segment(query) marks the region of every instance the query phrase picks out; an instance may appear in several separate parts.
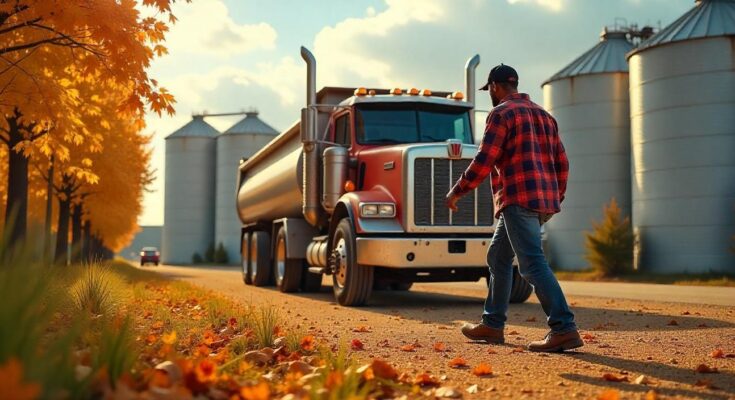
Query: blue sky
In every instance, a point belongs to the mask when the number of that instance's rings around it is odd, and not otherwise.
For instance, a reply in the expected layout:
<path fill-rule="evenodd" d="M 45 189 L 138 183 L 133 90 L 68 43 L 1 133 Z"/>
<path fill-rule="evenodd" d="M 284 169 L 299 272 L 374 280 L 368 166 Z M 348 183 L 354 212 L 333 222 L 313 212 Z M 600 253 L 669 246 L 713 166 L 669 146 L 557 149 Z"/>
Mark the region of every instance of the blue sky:
<path fill-rule="evenodd" d="M 177 97 L 177 115 L 173 117 L 149 116 L 147 131 L 153 134 L 153 165 L 157 178 L 144 200 L 144 212 L 139 219 L 140 225 L 160 225 L 163 221 L 164 137 L 189 121 L 192 113 L 237 111 L 256 106 L 262 119 L 278 130 L 284 129 L 297 119 L 304 100 L 305 69 L 299 55 L 299 46 L 306 45 L 317 57 L 319 86 L 416 87 L 437 90 L 462 90 L 463 66 L 467 58 L 477 53 L 482 59 L 476 79 L 483 81 L 491 67 L 502 62 L 514 66 L 520 74 L 520 89 L 542 105 L 540 83 L 597 43 L 602 27 L 624 22 L 665 26 L 695 5 L 693 0 L 336 0 L 301 1 L 291 0 L 194 0 L 173 7 L 179 22 L 172 28 L 167 43 L 170 53 L 153 64 L 149 73 Z M 208 122 L 223 131 L 236 122 L 236 118 L 210 118 Z M 484 94 L 479 94 L 478 109 L 487 110 L 490 103 Z"/>

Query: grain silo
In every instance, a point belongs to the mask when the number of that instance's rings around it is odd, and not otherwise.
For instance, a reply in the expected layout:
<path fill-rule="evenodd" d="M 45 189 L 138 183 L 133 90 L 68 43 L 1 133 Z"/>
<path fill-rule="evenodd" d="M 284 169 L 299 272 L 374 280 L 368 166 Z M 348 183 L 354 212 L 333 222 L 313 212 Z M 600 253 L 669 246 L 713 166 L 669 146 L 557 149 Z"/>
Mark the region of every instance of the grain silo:
<path fill-rule="evenodd" d="M 632 195 L 634 232 L 638 235 L 636 264 L 640 269 L 660 273 L 717 271 L 735 273 L 735 255 L 732 250 L 735 227 L 735 0 L 703 0 L 697 2 L 694 8 L 641 44 L 636 50 L 629 54 L 633 177 Z"/>
<path fill-rule="evenodd" d="M 246 112 L 246 117 L 238 122 L 217 138 L 216 197 L 215 224 L 215 234 L 214 239 L 216 244 L 222 243 L 227 252 L 229 263 L 240 263 L 240 235 L 241 223 L 237 214 L 235 201 L 237 192 L 236 186 L 239 162 L 243 158 L 249 158 L 275 137 L 278 132 L 259 118 L 257 111 Z"/>
<path fill-rule="evenodd" d="M 601 219 L 603 206 L 614 197 L 625 215 L 630 215 L 630 166 L 628 68 L 625 56 L 634 46 L 626 39 L 626 31 L 604 29 L 597 44 L 542 84 L 545 107 L 557 120 L 561 137 L 571 164 L 568 187 L 561 213 L 555 216 L 545 227 L 548 234 L 549 258 L 553 265 L 562 269 L 575 270 L 586 268 L 588 264 L 584 257 L 584 232 L 592 230 L 592 221 Z"/>
<path fill-rule="evenodd" d="M 209 244 L 213 242 L 214 234 L 214 215 L 215 183 L 214 176 L 216 155 L 215 138 L 220 132 L 204 121 L 203 116 L 194 116 L 190 122 L 170 135 L 166 139 L 164 221 L 161 253 L 163 263 L 172 264 L 192 264 L 192 256 L 196 253 L 203 257 Z"/>

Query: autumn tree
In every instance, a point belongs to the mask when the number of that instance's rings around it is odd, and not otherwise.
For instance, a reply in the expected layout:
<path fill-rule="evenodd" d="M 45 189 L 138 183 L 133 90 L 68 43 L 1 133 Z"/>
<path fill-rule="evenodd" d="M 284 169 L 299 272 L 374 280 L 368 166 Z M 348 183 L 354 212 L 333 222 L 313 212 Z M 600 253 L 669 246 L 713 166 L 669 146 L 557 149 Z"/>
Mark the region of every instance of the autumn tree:
<path fill-rule="evenodd" d="M 610 276 L 632 271 L 634 238 L 629 217 L 624 217 L 614 197 L 610 203 L 604 206 L 602 222 L 593 223 L 594 228 L 592 232 L 585 233 L 586 258 L 590 263 L 594 270 L 604 276 Z"/>
<path fill-rule="evenodd" d="M 88 125 L 86 99 L 81 96 L 77 83 L 89 77 L 129 88 L 127 95 L 117 106 L 117 112 L 130 116 L 142 128 L 144 112 L 149 109 L 157 113 L 173 113 L 173 97 L 147 74 L 146 70 L 153 58 L 166 52 L 162 44 L 169 24 L 176 21 L 169 8 L 175 0 L 126 0 L 120 1 L 98 0 L 17 0 L 0 2 L 0 140 L 6 147 L 6 208 L 6 225 L 13 228 L 10 240 L 17 240 L 25 234 L 28 198 L 28 160 L 39 153 L 63 161 L 69 158 L 68 144 L 78 145 L 93 139 L 99 126 Z M 144 17 L 139 10 L 142 4 L 156 16 Z M 16 221 L 7 221 L 11 210 L 15 211 Z M 43 146 L 34 145 L 40 138 L 46 138 Z"/>

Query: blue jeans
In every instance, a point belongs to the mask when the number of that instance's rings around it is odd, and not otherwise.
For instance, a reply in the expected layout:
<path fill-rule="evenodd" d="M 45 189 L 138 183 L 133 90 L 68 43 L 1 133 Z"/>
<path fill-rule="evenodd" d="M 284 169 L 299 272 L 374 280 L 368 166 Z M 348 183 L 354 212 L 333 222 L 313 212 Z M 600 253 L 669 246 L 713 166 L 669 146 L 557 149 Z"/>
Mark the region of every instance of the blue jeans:
<path fill-rule="evenodd" d="M 553 333 L 564 333 L 575 329 L 574 316 L 567 304 L 565 297 L 557 280 L 547 262 L 542 249 L 540 224 L 538 213 L 518 206 L 512 205 L 503 209 L 488 252 L 487 259 L 490 271 L 489 293 L 484 306 L 483 323 L 494 328 L 503 328 L 506 321 L 513 276 L 513 259 L 515 254 L 518 259 L 520 273 L 533 287 L 547 317 L 547 322 Z"/>

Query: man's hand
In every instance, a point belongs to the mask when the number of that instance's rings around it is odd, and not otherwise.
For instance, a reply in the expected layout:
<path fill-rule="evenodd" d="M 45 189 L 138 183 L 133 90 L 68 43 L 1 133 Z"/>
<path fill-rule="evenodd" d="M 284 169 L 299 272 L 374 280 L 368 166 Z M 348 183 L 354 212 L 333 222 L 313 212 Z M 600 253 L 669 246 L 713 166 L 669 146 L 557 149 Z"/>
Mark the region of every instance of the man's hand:
<path fill-rule="evenodd" d="M 454 212 L 458 212 L 458 208 L 456 204 L 459 200 L 459 196 L 454 195 L 451 191 L 446 195 L 445 202 L 446 206 L 451 210 Z"/>
<path fill-rule="evenodd" d="M 552 218 L 553 214 L 541 213 L 539 213 L 539 221 L 540 225 L 544 225 L 546 223 Z"/>

